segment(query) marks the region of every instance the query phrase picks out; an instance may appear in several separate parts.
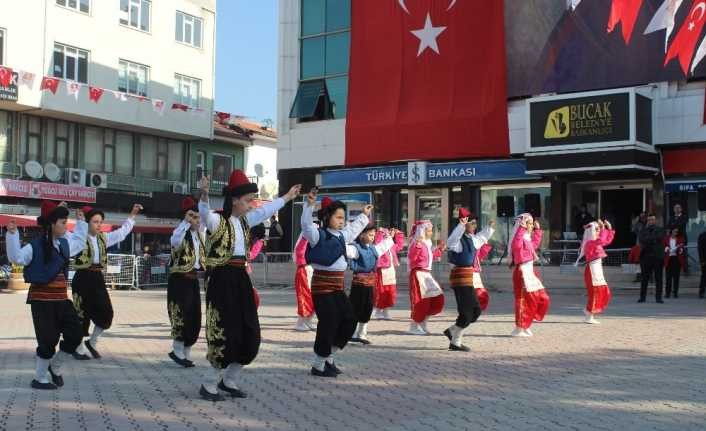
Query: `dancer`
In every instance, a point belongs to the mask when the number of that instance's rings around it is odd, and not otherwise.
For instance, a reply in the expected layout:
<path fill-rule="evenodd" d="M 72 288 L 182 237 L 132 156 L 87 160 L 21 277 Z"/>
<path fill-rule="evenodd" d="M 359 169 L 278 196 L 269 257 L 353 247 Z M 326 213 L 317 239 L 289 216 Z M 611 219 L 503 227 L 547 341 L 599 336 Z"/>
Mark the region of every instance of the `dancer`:
<path fill-rule="evenodd" d="M 666 273 L 666 288 L 665 297 L 669 299 L 673 291 L 674 298 L 678 298 L 679 285 L 680 279 L 680 274 L 686 263 L 685 246 L 685 238 L 681 234 L 678 227 L 671 230 L 669 235 L 664 238 L 663 244 L 665 248 L 664 266 Z"/>
<path fill-rule="evenodd" d="M 314 347 L 315 357 L 311 371 L 312 375 L 320 377 L 335 377 L 342 372 L 335 364 L 334 356 L 338 351 L 343 349 L 354 333 L 356 321 L 351 304 L 344 291 L 344 273 L 348 265 L 346 258 L 346 244 L 353 242 L 368 224 L 368 217 L 372 209 L 372 205 L 367 205 L 354 221 L 346 225 L 346 207 L 344 203 L 324 197 L 318 215 L 322 227 L 314 225 L 312 212 L 316 202 L 317 190 L 312 188 L 307 197 L 301 218 L 302 235 L 308 242 L 306 253 L 306 259 L 314 269 L 311 285 L 314 308 L 318 318 Z"/>
<path fill-rule="evenodd" d="M 214 370 L 200 387 L 201 398 L 212 401 L 221 401 L 225 398 L 219 393 L 219 389 L 236 398 L 246 398 L 246 394 L 237 387 L 237 377 L 239 371 L 254 360 L 259 350 L 261 336 L 253 286 L 246 269 L 247 263 L 250 227 L 260 224 L 299 194 L 300 186 L 296 184 L 283 196 L 252 210 L 252 201 L 258 190 L 257 185 L 250 182 L 241 170 L 234 170 L 231 175 L 228 184 L 224 189 L 224 203 L 222 212 L 213 212 L 209 206 L 209 177 L 201 179 L 201 196 L 199 204 L 199 212 L 207 228 L 206 248 L 207 252 L 206 263 L 210 272 L 206 285 L 206 334 L 208 350 L 207 357 Z"/>
<path fill-rule="evenodd" d="M 443 248 L 432 249 L 433 224 L 428 220 L 419 220 L 413 225 L 408 253 L 408 263 L 410 271 L 409 278 L 409 289 L 412 321 L 408 332 L 413 335 L 429 335 L 429 330 L 427 324 L 429 317 L 438 314 L 443 310 L 444 302 L 443 291 L 431 274 L 433 259 L 439 258 L 443 252 Z"/>
<path fill-rule="evenodd" d="M 391 320 L 389 313 L 389 309 L 395 305 L 397 293 L 396 284 L 396 268 L 399 264 L 398 253 L 404 249 L 404 234 L 398 231 L 393 237 L 394 244 L 392 248 L 378 258 L 376 284 L 375 288 L 373 317 L 378 320 Z M 379 229 L 375 238 L 375 244 L 381 243 L 389 232 L 389 229 Z"/>
<path fill-rule="evenodd" d="M 69 259 L 71 255 L 79 253 L 86 244 L 87 225 L 82 212 L 77 210 L 75 232 L 69 239 L 65 238 L 66 228 L 69 211 L 65 206 L 49 201 L 44 201 L 41 205 L 41 216 L 36 220 L 43 233 L 22 248 L 15 221 L 8 222 L 6 237 L 6 250 L 8 258 L 11 263 L 24 266 L 24 280 L 30 284 L 27 301 L 31 308 L 32 318 L 37 342 L 35 375 L 30 386 L 35 389 L 52 390 L 65 385 L 60 368 L 70 355 L 79 360 L 86 360 L 90 357 L 76 353 L 76 349 L 81 343 L 82 335 L 81 322 L 67 291 Z M 57 343 L 60 350 L 55 354 Z M 59 345 L 60 336 L 64 338 Z"/>
<path fill-rule="evenodd" d="M 584 274 L 584 280 L 588 296 L 587 304 L 584 310 L 586 324 L 596 324 L 601 323 L 595 319 L 595 316 L 603 312 L 607 306 L 611 298 L 611 293 L 604 276 L 602 260 L 607 257 L 604 247 L 608 245 L 614 240 L 615 232 L 610 224 L 606 219 L 605 221 L 597 220 L 586 225 L 579 254 L 576 265 L 584 255 L 587 263 Z"/>
<path fill-rule="evenodd" d="M 295 274 L 295 281 L 294 281 L 297 304 L 297 313 L 298 317 L 295 328 L 298 331 L 307 331 L 316 330 L 316 326 L 313 322 L 314 308 L 311 292 L 311 282 L 314 270 L 306 261 L 305 255 L 308 243 L 301 233 L 295 245 L 295 260 L 297 267 Z"/>
<path fill-rule="evenodd" d="M 194 366 L 191 356 L 191 349 L 198 339 L 201 327 L 201 302 L 199 276 L 206 268 L 205 242 L 196 201 L 190 195 L 181 202 L 182 221 L 173 232 L 170 241 L 172 249 L 167 294 L 168 313 L 171 325 L 172 350 L 168 355 L 173 361 L 185 368 L 189 368 Z"/>
<path fill-rule="evenodd" d="M 371 344 L 367 336 L 367 327 L 372 314 L 374 299 L 374 292 L 377 275 L 376 269 L 378 257 L 388 252 L 395 245 L 389 233 L 380 243 L 373 245 L 376 234 L 376 229 L 374 225 L 367 225 L 354 243 L 348 247 L 348 256 L 353 275 L 349 298 L 358 324 L 351 341 L 366 344 Z M 393 230 L 390 234 L 394 236 L 397 232 Z"/>
<path fill-rule="evenodd" d="M 542 233 L 539 223 L 533 220 L 532 214 L 524 213 L 516 218 L 511 236 L 512 240 L 509 256 L 511 267 L 515 267 L 513 273 L 513 283 L 515 298 L 515 322 L 516 326 L 511 335 L 518 337 L 529 337 L 533 335 L 530 328 L 533 320 L 542 321 L 550 305 L 550 299 L 533 265 L 537 255 L 535 251 L 541 243 Z"/>
<path fill-rule="evenodd" d="M 459 208 L 459 223 L 447 240 L 449 262 L 454 265 L 450 274 L 450 284 L 454 291 L 457 303 L 458 315 L 455 324 L 445 330 L 444 334 L 450 341 L 449 350 L 467 352 L 471 349 L 462 343 L 463 334 L 469 325 L 477 320 L 482 310 L 474 286 L 474 268 L 478 261 L 477 251 L 488 242 L 494 231 L 495 221 L 491 220 L 486 228 L 476 235 L 477 223 L 477 218 L 464 208 Z"/>
<path fill-rule="evenodd" d="M 72 281 L 72 289 L 73 303 L 82 322 L 83 336 L 88 338 L 76 350 L 81 354 L 90 354 L 95 359 L 100 359 L 101 355 L 97 349 L 98 340 L 102 333 L 111 327 L 114 315 L 112 304 L 104 279 L 103 272 L 108 265 L 107 256 L 107 249 L 123 241 L 132 230 L 135 223 L 134 219 L 142 208 L 140 204 L 135 204 L 127 218 L 119 229 L 106 233 L 102 232 L 102 226 L 105 216 L 101 210 L 86 206 L 81 209 L 88 224 L 88 234 L 85 247 L 75 258 L 74 266 L 76 271 Z M 93 332 L 89 333 L 91 321 L 94 325 Z"/>

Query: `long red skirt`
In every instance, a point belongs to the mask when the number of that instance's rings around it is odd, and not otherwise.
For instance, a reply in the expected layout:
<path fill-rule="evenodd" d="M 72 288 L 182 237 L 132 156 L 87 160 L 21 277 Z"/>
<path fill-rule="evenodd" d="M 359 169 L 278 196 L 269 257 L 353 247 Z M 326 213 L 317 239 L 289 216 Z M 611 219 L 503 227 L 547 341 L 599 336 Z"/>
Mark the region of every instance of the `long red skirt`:
<path fill-rule="evenodd" d="M 415 323 L 420 323 L 430 316 L 438 314 L 443 310 L 444 304 L 444 295 L 427 298 L 422 298 L 418 281 L 417 280 L 416 274 L 418 270 L 414 269 L 410 274 L 409 283 L 409 287 L 411 310 L 411 318 Z"/>
<path fill-rule="evenodd" d="M 543 320 L 550 306 L 550 299 L 545 289 L 532 292 L 527 292 L 524 287 L 524 282 L 518 265 L 513 272 L 513 283 L 515 299 L 515 322 L 517 327 L 524 329 L 530 328 L 534 320 L 539 321 Z M 539 278 L 538 271 L 534 269 L 535 275 Z"/>
<path fill-rule="evenodd" d="M 609 288 L 607 285 L 593 286 L 592 278 L 589 265 L 587 265 L 585 269 L 584 276 L 585 285 L 587 290 L 588 298 L 586 307 L 586 311 L 593 314 L 601 314 L 606 308 L 611 299 L 611 293 Z"/>
<path fill-rule="evenodd" d="M 482 287 L 484 288 L 475 288 L 475 292 L 478 298 L 479 303 L 482 311 L 484 311 L 487 309 L 489 301 L 489 294 L 486 288 Z"/>
<path fill-rule="evenodd" d="M 393 307 L 395 305 L 397 293 L 396 284 L 384 285 L 382 283 L 382 268 L 377 268 L 376 286 L 374 293 L 374 304 L 375 308 L 382 309 Z"/>
<path fill-rule="evenodd" d="M 304 318 L 308 318 L 312 316 L 314 312 L 313 300 L 312 299 L 307 272 L 305 266 L 299 266 L 296 271 L 295 278 L 295 288 L 297 303 L 297 315 Z"/>

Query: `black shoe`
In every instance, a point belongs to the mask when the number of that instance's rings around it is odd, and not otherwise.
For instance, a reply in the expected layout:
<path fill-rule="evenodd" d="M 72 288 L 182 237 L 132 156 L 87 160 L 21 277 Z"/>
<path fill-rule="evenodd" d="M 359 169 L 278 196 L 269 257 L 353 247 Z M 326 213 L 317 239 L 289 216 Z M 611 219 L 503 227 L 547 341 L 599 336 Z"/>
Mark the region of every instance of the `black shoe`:
<path fill-rule="evenodd" d="M 227 387 L 224 383 L 222 379 L 218 385 L 218 389 L 228 393 L 232 398 L 247 398 L 247 394 L 239 389 Z"/>
<path fill-rule="evenodd" d="M 184 359 L 187 365 L 184 367 L 189 368 L 195 367 L 195 363 L 192 361 L 188 359 Z"/>
<path fill-rule="evenodd" d="M 670 294 L 666 294 L 665 297 L 665 298 L 669 299 L 667 298 L 670 298 L 671 295 Z"/>
<path fill-rule="evenodd" d="M 60 375 L 55 374 L 52 369 L 50 365 L 48 369 L 52 379 L 52 382 L 58 387 L 63 387 L 64 385 L 63 377 Z"/>
<path fill-rule="evenodd" d="M 679 296 L 675 293 L 673 296 L 673 298 L 677 299 L 678 297 Z"/>
<path fill-rule="evenodd" d="M 449 350 L 451 351 L 470 352 L 471 349 L 469 347 L 462 344 L 461 346 L 457 346 L 453 344 L 450 344 L 449 346 Z"/>
<path fill-rule="evenodd" d="M 201 396 L 201 398 L 208 401 L 217 402 L 224 401 L 225 397 L 219 393 L 213 394 L 206 390 L 204 386 L 202 384 L 199 392 Z"/>
<path fill-rule="evenodd" d="M 350 342 L 358 343 L 362 343 L 362 340 L 360 338 L 356 337 L 352 337 L 349 341 Z"/>
<path fill-rule="evenodd" d="M 644 303 L 647 301 L 644 299 L 640 299 L 636 302 L 639 303 Z"/>
<path fill-rule="evenodd" d="M 185 368 L 189 368 L 194 366 L 193 362 L 189 361 L 185 359 L 182 359 L 176 356 L 174 352 L 173 351 L 169 353 L 169 357 L 175 362 L 181 366 Z"/>
<path fill-rule="evenodd" d="M 90 340 L 86 340 L 85 339 L 84 344 L 95 360 L 96 359 L 101 359 L 101 356 L 97 350 L 93 347 L 89 341 Z"/>
<path fill-rule="evenodd" d="M 311 375 L 319 377 L 335 378 L 338 376 L 337 375 L 334 371 L 327 367 L 325 367 L 324 371 L 321 371 L 314 367 L 312 367 L 311 370 Z"/>
<path fill-rule="evenodd" d="M 665 302 L 661 299 L 657 299 L 656 302 L 656 303 L 660 303 L 661 304 Z"/>
<path fill-rule="evenodd" d="M 362 344 L 366 345 L 370 345 L 371 343 L 371 341 L 366 338 L 359 338 L 359 342 Z"/>
<path fill-rule="evenodd" d="M 53 383 L 42 383 L 38 381 L 34 378 L 31 383 L 31 387 L 34 389 L 47 390 L 54 390 L 58 389 L 56 385 Z"/>
<path fill-rule="evenodd" d="M 449 340 L 450 342 L 452 339 L 452 335 L 449 329 L 447 328 L 443 333 Z"/>
<path fill-rule="evenodd" d="M 74 352 L 73 354 L 72 352 L 72 357 L 76 360 L 83 361 L 92 359 L 87 355 L 78 353 L 79 352 Z"/>
<path fill-rule="evenodd" d="M 332 363 L 325 362 L 325 370 L 327 369 L 332 371 L 337 375 L 343 374 L 343 371 L 336 366 L 335 363 L 331 364 Z"/>

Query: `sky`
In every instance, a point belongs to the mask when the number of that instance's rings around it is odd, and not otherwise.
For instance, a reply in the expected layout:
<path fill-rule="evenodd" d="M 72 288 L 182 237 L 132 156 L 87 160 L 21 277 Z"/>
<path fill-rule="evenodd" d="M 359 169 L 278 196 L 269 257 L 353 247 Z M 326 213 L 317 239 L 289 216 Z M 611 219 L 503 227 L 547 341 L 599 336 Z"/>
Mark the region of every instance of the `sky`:
<path fill-rule="evenodd" d="M 278 4 L 278 0 L 217 0 L 216 85 L 215 110 L 244 116 L 260 121 L 269 118 L 276 122 Z"/>

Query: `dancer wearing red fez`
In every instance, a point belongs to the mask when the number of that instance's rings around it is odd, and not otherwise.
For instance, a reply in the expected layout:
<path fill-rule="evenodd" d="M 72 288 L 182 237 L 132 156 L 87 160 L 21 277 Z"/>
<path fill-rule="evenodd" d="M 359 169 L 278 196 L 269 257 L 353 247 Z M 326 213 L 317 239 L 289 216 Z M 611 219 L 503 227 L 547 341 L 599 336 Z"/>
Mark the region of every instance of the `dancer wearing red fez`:
<path fill-rule="evenodd" d="M 206 282 L 206 334 L 208 349 L 207 357 L 214 370 L 201 387 L 199 392 L 204 399 L 212 401 L 221 401 L 225 398 L 219 393 L 219 389 L 232 397 L 243 398 L 247 395 L 237 387 L 237 376 L 240 370 L 254 360 L 259 350 L 261 335 L 254 290 L 247 271 L 250 228 L 266 220 L 299 194 L 300 185 L 293 186 L 288 193 L 256 209 L 252 209 L 253 200 L 258 191 L 257 185 L 250 182 L 241 170 L 235 170 L 223 192 L 224 198 L 223 211 L 213 212 L 209 205 L 209 178 L 201 179 L 201 198 L 199 204 L 199 211 L 207 229 L 206 249 L 207 253 L 206 264 L 210 273 Z"/>
<path fill-rule="evenodd" d="M 297 303 L 297 312 L 298 318 L 295 327 L 296 331 L 305 331 L 316 330 L 316 326 L 313 322 L 314 310 L 314 306 L 311 293 L 311 282 L 314 270 L 311 265 L 307 263 L 305 255 L 308 242 L 301 233 L 295 245 L 295 262 L 297 266 L 294 283 Z"/>
<path fill-rule="evenodd" d="M 514 267 L 513 276 L 513 283 L 515 298 L 515 322 L 516 326 L 511 335 L 518 337 L 532 337 L 530 327 L 534 321 L 543 321 L 550 304 L 550 299 L 533 265 L 537 257 L 536 251 L 540 246 L 542 235 L 539 223 L 533 219 L 532 214 L 524 213 L 516 218 L 511 236 L 512 240 L 509 252 L 509 260 Z"/>
<path fill-rule="evenodd" d="M 314 306 L 318 319 L 314 348 L 315 358 L 310 372 L 313 376 L 334 378 L 341 373 L 334 360 L 334 355 L 345 347 L 353 334 L 356 326 L 356 319 L 350 302 L 344 291 L 344 273 L 348 266 L 347 258 L 347 245 L 354 241 L 368 224 L 372 206 L 368 204 L 353 222 L 346 224 L 346 207 L 344 203 L 326 197 L 322 199 L 321 208 L 318 213 L 321 228 L 314 223 L 313 212 L 317 197 L 317 189 L 312 189 L 309 193 L 302 212 L 301 221 L 302 235 L 308 242 L 306 253 L 306 259 L 314 269 L 311 285 Z"/>
<path fill-rule="evenodd" d="M 604 276 L 602 260 L 607 257 L 604 247 L 610 244 L 614 240 L 615 232 L 609 222 L 599 220 L 590 223 L 586 225 L 578 258 L 577 257 L 576 265 L 584 256 L 587 263 L 584 274 L 585 285 L 587 290 L 588 298 L 587 304 L 584 310 L 585 319 L 585 323 L 590 324 L 598 324 L 599 322 L 595 319 L 595 315 L 602 313 L 608 305 L 611 297 L 611 293 Z"/>
<path fill-rule="evenodd" d="M 470 348 L 462 344 L 462 337 L 469 325 L 477 320 L 481 313 L 481 305 L 476 293 L 473 276 L 478 259 L 478 251 L 488 242 L 494 231 L 495 222 L 491 220 L 486 228 L 476 235 L 477 223 L 477 218 L 465 208 L 459 208 L 459 223 L 448 238 L 447 245 L 449 250 L 448 259 L 453 266 L 450 275 L 450 284 L 454 291 L 457 303 L 458 315 L 455 324 L 445 330 L 444 333 L 450 341 L 449 350 L 469 352 Z"/>
<path fill-rule="evenodd" d="M 68 240 L 65 235 L 69 212 L 67 208 L 54 202 L 46 201 L 41 204 L 41 216 L 36 220 L 43 233 L 22 248 L 15 221 L 9 222 L 6 235 L 6 249 L 8 258 L 11 263 L 24 266 L 24 280 L 30 284 L 27 301 L 30 305 L 37 342 L 35 375 L 30 387 L 37 389 L 56 389 L 64 384 L 61 369 L 62 363 L 71 355 L 76 359 L 85 360 L 91 357 L 76 353 L 76 349 L 81 343 L 82 336 L 81 323 L 75 308 L 67 293 L 67 282 L 70 255 L 79 253 L 86 245 L 87 226 L 82 212 L 77 211 L 77 220 L 74 234 Z M 57 343 L 61 349 L 55 354 Z M 64 338 L 59 345 L 60 336 Z"/>
<path fill-rule="evenodd" d="M 441 313 L 444 306 L 444 298 L 443 291 L 431 274 L 433 260 L 439 258 L 443 252 L 445 248 L 433 248 L 431 240 L 433 233 L 433 226 L 430 220 L 419 220 L 413 225 L 408 253 L 408 263 L 410 271 L 409 282 L 411 313 L 411 321 L 409 333 L 413 335 L 430 335 L 427 325 L 429 317 Z"/>
<path fill-rule="evenodd" d="M 379 320 L 391 320 L 389 313 L 389 309 L 395 306 L 397 293 L 396 284 L 396 268 L 399 264 L 398 253 L 403 250 L 405 245 L 404 236 L 403 232 L 397 232 L 393 237 L 394 244 L 388 251 L 379 257 L 377 265 L 377 271 L 373 317 Z M 382 243 L 389 230 L 385 229 L 379 229 L 375 238 L 374 244 L 378 244 Z"/>
<path fill-rule="evenodd" d="M 90 354 L 96 359 L 102 358 L 97 348 L 99 338 L 103 332 L 111 327 L 114 315 L 113 307 L 104 280 L 103 272 L 107 266 L 107 249 L 123 241 L 133 229 L 135 217 L 143 207 L 135 203 L 130 214 L 119 229 L 106 233 L 102 232 L 102 224 L 105 217 L 103 211 L 87 206 L 81 209 L 88 224 L 88 233 L 85 247 L 75 258 L 75 265 L 76 272 L 72 281 L 72 291 L 74 304 L 81 319 L 84 337 L 88 337 L 77 350 L 81 354 Z M 93 333 L 89 333 L 90 322 L 94 323 Z"/>
<path fill-rule="evenodd" d="M 173 232 L 170 240 L 171 248 L 171 258 L 167 294 L 167 303 L 168 313 L 171 325 L 172 347 L 169 357 L 175 362 L 185 368 L 193 367 L 195 363 L 191 359 L 191 349 L 198 339 L 201 327 L 201 302 L 199 280 L 199 276 L 206 268 L 205 240 L 200 223 L 200 216 L 197 202 L 189 195 L 181 202 L 181 212 L 183 219 Z"/>

